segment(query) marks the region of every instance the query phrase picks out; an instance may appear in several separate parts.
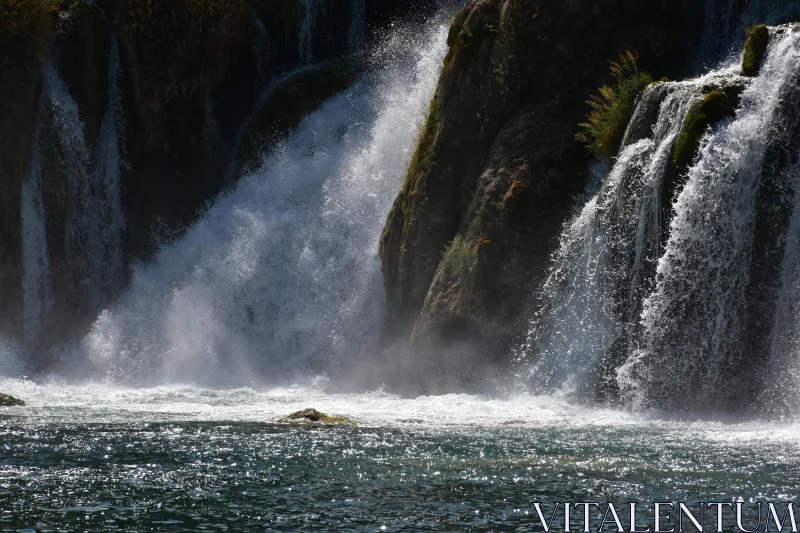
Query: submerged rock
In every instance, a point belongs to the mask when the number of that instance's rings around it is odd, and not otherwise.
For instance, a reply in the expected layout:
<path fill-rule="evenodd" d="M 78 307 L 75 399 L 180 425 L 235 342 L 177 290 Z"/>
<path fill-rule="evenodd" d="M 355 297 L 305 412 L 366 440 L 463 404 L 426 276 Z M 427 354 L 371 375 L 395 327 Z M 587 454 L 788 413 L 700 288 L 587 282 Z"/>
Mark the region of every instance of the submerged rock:
<path fill-rule="evenodd" d="M 6 394 L 0 393 L 0 407 L 23 406 L 25 405 L 25 402 L 22 400 Z"/>
<path fill-rule="evenodd" d="M 347 417 L 338 415 L 328 415 L 320 412 L 312 408 L 308 408 L 291 414 L 278 420 L 279 423 L 297 424 L 300 423 L 317 423 L 327 425 L 356 425 L 355 421 Z"/>

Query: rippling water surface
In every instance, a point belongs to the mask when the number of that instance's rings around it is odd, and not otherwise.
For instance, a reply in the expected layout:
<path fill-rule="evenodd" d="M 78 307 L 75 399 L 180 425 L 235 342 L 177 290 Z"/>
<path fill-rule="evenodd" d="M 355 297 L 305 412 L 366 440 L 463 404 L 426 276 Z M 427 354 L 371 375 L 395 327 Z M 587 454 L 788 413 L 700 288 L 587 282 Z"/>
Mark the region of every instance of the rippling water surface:
<path fill-rule="evenodd" d="M 550 397 L 523 396 L 498 400 L 464 395 L 403 399 L 381 391 L 357 395 L 328 394 L 307 388 L 214 390 L 175 386 L 149 389 L 116 389 L 99 386 L 38 385 L 20 380 L 0 381 L 0 389 L 30 399 L 28 407 L 4 409 L 0 415 L 0 531 L 541 531 L 531 502 L 578 501 L 650 502 L 661 499 L 676 501 L 795 500 L 800 486 L 800 426 L 793 424 L 668 419 L 574 406 Z M 275 423 L 278 417 L 310 405 L 326 412 L 353 416 L 361 422 L 357 428 L 289 427 Z"/>

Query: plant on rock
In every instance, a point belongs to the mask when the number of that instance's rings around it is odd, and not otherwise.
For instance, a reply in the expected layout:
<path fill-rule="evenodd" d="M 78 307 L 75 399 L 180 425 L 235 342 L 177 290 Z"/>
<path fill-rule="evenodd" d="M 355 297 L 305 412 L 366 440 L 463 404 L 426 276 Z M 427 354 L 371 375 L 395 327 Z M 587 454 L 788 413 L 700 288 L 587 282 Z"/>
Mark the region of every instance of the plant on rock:
<path fill-rule="evenodd" d="M 638 55 L 627 50 L 616 62 L 611 62 L 611 72 L 615 85 L 600 87 L 597 95 L 593 95 L 587 102 L 591 109 L 585 122 L 578 124 L 584 130 L 576 135 L 576 139 L 585 143 L 594 154 L 600 157 L 611 157 L 616 154 L 632 114 L 636 98 L 653 80 L 649 73 L 640 71 L 638 64 Z"/>

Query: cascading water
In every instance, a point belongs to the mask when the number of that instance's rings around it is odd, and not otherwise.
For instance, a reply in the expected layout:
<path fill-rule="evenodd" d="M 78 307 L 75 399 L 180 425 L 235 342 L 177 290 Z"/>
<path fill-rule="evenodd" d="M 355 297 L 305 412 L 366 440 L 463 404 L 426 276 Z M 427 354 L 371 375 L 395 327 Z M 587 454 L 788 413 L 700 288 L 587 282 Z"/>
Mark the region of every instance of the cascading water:
<path fill-rule="evenodd" d="M 739 44 L 743 35 L 741 22 L 742 14 L 734 2 L 727 0 L 705 0 L 704 7 L 705 25 L 701 42 L 694 62 L 696 71 L 702 71 L 715 64 L 729 53 L 731 49 Z"/>
<path fill-rule="evenodd" d="M 23 310 L 24 337 L 27 345 L 31 346 L 40 341 L 53 303 L 50 273 L 50 262 L 47 246 L 44 206 L 42 199 L 42 177 L 41 130 L 42 126 L 41 121 L 36 125 L 35 136 L 27 173 L 22 184 L 21 209 L 21 237 L 23 249 L 22 262 Z"/>
<path fill-rule="evenodd" d="M 101 123 L 99 135 L 93 151 L 88 148 L 78 107 L 52 63 L 48 60 L 43 67 L 43 88 L 39 106 L 34 146 L 23 186 L 21 226 L 23 249 L 23 280 L 26 344 L 33 346 L 39 344 L 53 304 L 51 272 L 52 264 L 48 242 L 55 246 L 56 235 L 48 235 L 47 227 L 64 231 L 63 252 L 59 252 L 61 275 L 73 302 L 88 313 L 95 311 L 118 291 L 123 278 L 122 233 L 125 225 L 121 203 L 121 175 L 123 170 L 124 130 L 119 90 L 120 58 L 116 38 L 111 35 L 109 54 L 109 103 Z M 63 204 L 64 221 L 48 220 L 45 210 L 45 197 Z M 44 165 L 45 153 L 54 164 Z"/>
<path fill-rule="evenodd" d="M 121 197 L 121 180 L 124 167 L 125 141 L 125 128 L 119 86 L 121 73 L 119 45 L 116 36 L 111 33 L 108 64 L 109 76 L 109 100 L 107 110 L 103 118 L 95 150 L 94 175 L 94 200 L 90 208 L 94 214 L 94 236 L 95 242 L 90 253 L 97 254 L 92 256 L 94 279 L 92 279 L 95 305 L 101 305 L 119 291 L 124 275 L 122 236 L 125 226 Z"/>
<path fill-rule="evenodd" d="M 366 0 L 351 0 L 351 7 L 349 19 L 349 50 L 351 54 L 356 54 L 361 52 L 364 46 L 366 26 Z"/>
<path fill-rule="evenodd" d="M 52 63 L 48 62 L 44 66 L 42 104 L 39 111 L 46 125 L 47 137 L 46 149 L 53 152 L 48 159 L 57 162 L 57 166 L 41 178 L 45 184 L 56 183 L 64 190 L 65 230 L 63 269 L 65 281 L 76 300 L 85 305 L 92 299 L 93 281 L 99 273 L 92 268 L 96 256 L 98 240 L 94 232 L 98 226 L 94 222 L 94 193 L 92 185 L 91 153 L 85 141 L 84 125 L 81 120 L 78 107 Z"/>
<path fill-rule="evenodd" d="M 307 65 L 312 62 L 312 53 L 314 34 L 314 28 L 317 16 L 326 9 L 322 0 L 301 0 L 304 10 L 304 15 L 300 30 L 298 48 L 298 66 Z"/>
<path fill-rule="evenodd" d="M 656 407 L 676 410 L 730 408 L 733 402 L 752 397 L 759 384 L 750 376 L 763 374 L 770 340 L 775 347 L 787 338 L 786 316 L 791 316 L 797 300 L 791 297 L 798 261 L 794 243 L 798 214 L 790 226 L 786 204 L 792 204 L 798 167 L 798 77 L 800 73 L 800 34 L 788 28 L 773 28 L 767 56 L 759 76 L 751 82 L 738 76 L 738 68 L 729 68 L 692 81 L 653 85 L 642 94 L 619 156 L 601 188 L 564 231 L 544 293 L 544 303 L 534 317 L 525 351 L 536 358 L 531 374 L 535 389 L 587 396 L 621 396 L 631 407 Z M 722 121 L 704 136 L 698 156 L 686 172 L 677 175 L 671 159 L 676 137 L 689 110 L 712 90 L 737 86 L 742 98 L 735 118 Z M 649 116 L 658 117 L 649 133 Z M 776 287 L 783 278 L 784 289 Z"/>
<path fill-rule="evenodd" d="M 538 354 L 538 361 L 531 370 L 539 390 L 550 391 L 562 389 L 566 384 L 570 394 L 583 394 L 577 388 L 582 386 L 589 375 L 596 372 L 605 355 L 626 338 L 626 329 L 639 308 L 638 302 L 647 286 L 646 275 L 658 253 L 661 227 L 661 195 L 664 177 L 675 139 L 691 104 L 701 98 L 706 79 L 691 83 L 666 83 L 649 87 L 643 95 L 629 127 L 621 153 L 605 179 L 601 189 L 587 204 L 562 234 L 551 272 L 544 286 L 545 301 L 535 315 L 526 349 Z M 655 112 L 658 118 L 654 126 L 646 118 Z"/>
<path fill-rule="evenodd" d="M 278 382 L 324 373 L 362 371 L 363 357 L 376 354 L 384 317 L 383 291 L 377 249 L 380 232 L 410 157 L 414 129 L 434 91 L 446 48 L 447 26 L 437 22 L 424 34 L 425 47 L 411 46 L 418 41 L 398 31 L 390 40 L 384 55 L 391 58 L 390 67 L 368 76 L 306 118 L 294 134 L 266 157 L 260 170 L 242 178 L 234 190 L 219 198 L 183 238 L 159 251 L 152 264 L 135 270 L 130 289 L 97 321 L 82 347 L 104 374 L 123 383 L 191 381 L 201 383 L 247 382 L 247 378 Z M 348 375 L 348 383 L 358 386 L 353 374 Z"/>
<path fill-rule="evenodd" d="M 695 56 L 694 67 L 695 72 L 704 72 L 729 56 L 737 55 L 746 36 L 746 28 L 759 24 L 776 25 L 796 21 L 800 16 L 800 0 L 749 0 L 745 3 L 728 0 L 704 0 L 705 25 L 702 38 Z"/>
<path fill-rule="evenodd" d="M 623 391 L 634 405 L 654 405 L 666 408 L 705 408 L 709 405 L 723 405 L 738 398 L 743 360 L 760 356 L 745 349 L 749 302 L 748 289 L 753 273 L 756 229 L 768 212 L 758 210 L 759 193 L 767 193 L 765 155 L 776 125 L 789 118 L 780 112 L 782 101 L 795 91 L 800 73 L 800 34 L 783 30 L 774 31 L 767 58 L 757 79 L 744 92 L 735 119 L 722 125 L 713 135 L 708 136 L 695 165 L 689 170 L 687 182 L 674 205 L 674 216 L 666 249 L 658 264 L 656 287 L 644 303 L 640 347 L 632 353 L 621 374 Z M 793 180 L 792 168 L 781 176 L 781 181 Z M 784 140 L 794 145 L 799 140 L 795 137 Z M 797 108 L 785 110 L 796 114 Z"/>
<path fill-rule="evenodd" d="M 800 15 L 800 0 L 783 0 L 779 1 L 769 0 L 747 0 L 744 14 L 742 27 L 754 24 L 767 24 L 772 25 L 785 23 L 797 20 Z"/>
<path fill-rule="evenodd" d="M 254 55 L 256 59 L 256 70 L 255 90 L 258 95 L 264 90 L 271 76 L 271 72 L 269 72 L 269 36 L 266 28 L 263 22 L 258 15 L 254 13 L 252 17 L 251 30 L 253 34 L 252 43 Z"/>

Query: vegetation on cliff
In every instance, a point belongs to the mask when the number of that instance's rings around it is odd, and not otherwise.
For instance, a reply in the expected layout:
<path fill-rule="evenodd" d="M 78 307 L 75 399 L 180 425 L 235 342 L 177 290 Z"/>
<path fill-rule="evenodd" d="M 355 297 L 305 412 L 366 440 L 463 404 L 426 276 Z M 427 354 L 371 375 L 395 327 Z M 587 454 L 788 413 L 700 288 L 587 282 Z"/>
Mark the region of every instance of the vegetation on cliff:
<path fill-rule="evenodd" d="M 585 122 L 578 124 L 584 131 L 576 135 L 576 139 L 585 143 L 594 154 L 600 157 L 613 157 L 617 153 L 633 111 L 636 99 L 648 84 L 653 81 L 649 73 L 640 71 L 638 64 L 638 55 L 627 50 L 616 62 L 611 62 L 611 74 L 614 79 L 614 86 L 604 86 L 599 89 L 597 94 L 590 97 L 588 103 L 591 109 Z"/>
<path fill-rule="evenodd" d="M 421 172 L 431 172 L 435 137 L 441 118 L 441 112 L 440 107 L 437 101 L 433 99 L 430 104 L 426 118 L 423 122 L 419 124 L 417 133 L 414 142 L 416 147 L 409 166 L 404 184 L 404 192 L 409 193 L 413 192 L 413 185 L 415 177 Z"/>

